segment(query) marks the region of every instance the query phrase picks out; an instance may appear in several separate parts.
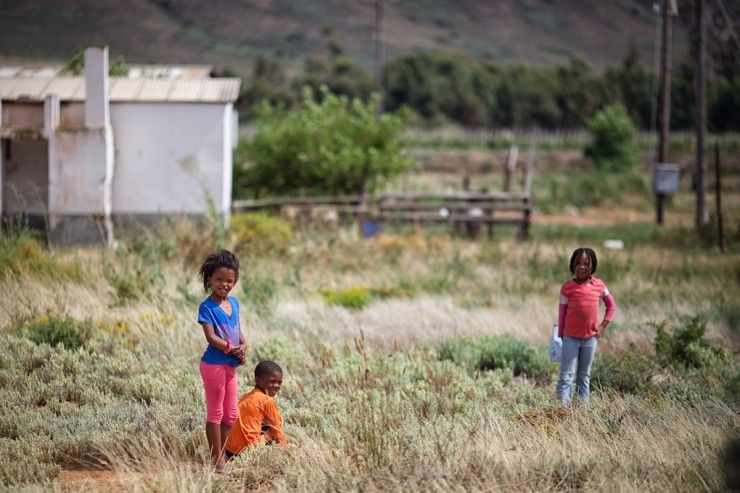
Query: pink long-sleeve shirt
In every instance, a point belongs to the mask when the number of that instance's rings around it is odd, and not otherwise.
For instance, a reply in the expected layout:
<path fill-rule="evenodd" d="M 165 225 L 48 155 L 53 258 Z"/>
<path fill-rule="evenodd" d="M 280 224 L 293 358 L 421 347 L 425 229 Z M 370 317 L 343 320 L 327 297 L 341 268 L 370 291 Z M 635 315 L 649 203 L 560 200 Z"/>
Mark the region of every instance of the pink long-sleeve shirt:
<path fill-rule="evenodd" d="M 599 299 L 603 300 L 606 308 L 604 319 L 610 322 L 616 310 L 616 303 L 603 282 L 599 278 L 591 277 L 585 283 L 579 284 L 572 280 L 565 282 L 561 288 L 558 319 L 559 337 L 565 336 L 577 338 L 586 338 L 594 336 L 599 323 Z"/>

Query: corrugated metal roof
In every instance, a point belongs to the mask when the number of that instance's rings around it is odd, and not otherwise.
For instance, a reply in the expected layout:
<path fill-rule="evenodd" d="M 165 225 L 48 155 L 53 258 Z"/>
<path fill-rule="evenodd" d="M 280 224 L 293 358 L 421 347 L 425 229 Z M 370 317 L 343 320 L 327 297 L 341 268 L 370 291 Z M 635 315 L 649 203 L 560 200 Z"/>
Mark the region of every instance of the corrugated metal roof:
<path fill-rule="evenodd" d="M 109 86 L 109 96 L 110 100 L 123 101 L 131 101 L 135 100 L 140 90 L 143 80 L 144 79 L 118 79 L 111 82 Z"/>
<path fill-rule="evenodd" d="M 135 79 L 112 77 L 109 80 L 109 94 L 110 102 L 197 102 L 217 103 L 234 102 L 238 97 L 241 80 L 237 78 L 169 79 Z M 11 76 L 0 76 L 0 100 L 28 100 L 41 101 L 55 93 L 61 101 L 83 101 L 85 97 L 85 79 L 81 77 L 35 77 L 31 78 Z"/>
<path fill-rule="evenodd" d="M 170 93 L 170 97 L 177 101 L 194 99 L 199 96 L 200 87 L 201 87 L 198 80 L 176 80 L 172 87 L 172 91 Z"/>
<path fill-rule="evenodd" d="M 57 77 L 52 79 L 44 90 L 45 94 L 55 94 L 59 97 L 60 101 L 69 101 L 82 100 L 84 96 L 84 80 L 79 77 Z"/>

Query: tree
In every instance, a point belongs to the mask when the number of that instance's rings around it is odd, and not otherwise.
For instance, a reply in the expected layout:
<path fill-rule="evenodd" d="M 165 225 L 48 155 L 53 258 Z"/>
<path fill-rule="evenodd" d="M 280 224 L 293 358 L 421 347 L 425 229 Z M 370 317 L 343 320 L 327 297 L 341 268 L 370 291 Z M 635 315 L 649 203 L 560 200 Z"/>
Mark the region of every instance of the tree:
<path fill-rule="evenodd" d="M 590 75 L 586 62 L 578 58 L 573 58 L 568 65 L 556 67 L 556 85 L 555 98 L 560 114 L 560 126 L 568 128 L 582 127 L 585 115 L 592 114 L 596 107 L 596 95 L 594 79 Z"/>
<path fill-rule="evenodd" d="M 351 194 L 375 190 L 380 183 L 397 175 L 407 167 L 409 161 L 401 152 L 400 133 L 402 124 L 396 115 L 385 114 L 378 118 L 375 113 L 379 97 L 374 94 L 366 104 L 361 99 L 335 95 L 324 86 L 318 103 L 309 89 L 305 91 L 300 110 L 288 111 L 268 105 L 262 106 L 256 134 L 250 142 L 246 143 L 238 154 L 235 175 L 235 196 L 250 196 L 298 194 L 312 195 L 327 194 Z"/>

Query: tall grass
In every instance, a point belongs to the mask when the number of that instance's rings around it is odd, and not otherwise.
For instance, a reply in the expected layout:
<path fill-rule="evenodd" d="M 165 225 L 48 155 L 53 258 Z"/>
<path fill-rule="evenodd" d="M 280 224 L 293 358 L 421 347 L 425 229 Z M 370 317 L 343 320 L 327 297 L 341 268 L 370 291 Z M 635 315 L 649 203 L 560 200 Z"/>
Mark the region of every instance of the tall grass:
<path fill-rule="evenodd" d="M 244 271 L 234 293 L 242 302 L 242 325 L 250 352 L 247 366 L 238 368 L 240 393 L 250 389 L 252 365 L 259 359 L 273 358 L 285 367 L 284 386 L 277 398 L 291 446 L 258 448 L 234 460 L 229 477 L 210 473 L 203 425 L 205 409 L 197 365 L 206 343 L 194 315 L 204 294 L 196 276 L 198 228 L 170 224 L 166 233 L 120 239 L 117 251 L 48 249 L 27 239 L 38 254 L 2 278 L 0 333 L 0 488 L 30 491 L 206 491 L 398 491 L 402 490 L 499 491 L 718 491 L 724 487 L 723 450 L 738 435 L 740 374 L 738 362 L 738 251 L 723 255 L 682 237 L 686 232 L 643 225 L 588 228 L 533 227 L 531 242 L 520 243 L 511 238 L 474 242 L 421 233 L 361 240 L 355 230 L 293 231 L 270 221 L 261 221 L 259 235 L 280 239 L 281 248 L 266 248 L 253 255 L 238 245 L 254 245 L 252 227 L 239 228 L 230 245 L 242 257 Z M 563 410 L 553 396 L 558 367 L 545 359 L 549 328 L 555 322 L 559 285 L 569 277 L 567 265 L 571 250 L 588 243 L 599 252 L 599 275 L 606 281 L 618 304 L 617 316 L 601 341 L 594 368 L 592 403 Z M 659 326 L 671 342 L 698 335 L 695 352 L 685 353 L 666 343 L 656 351 Z M 624 250 L 608 251 L 600 244 L 617 236 L 625 241 Z M 123 298 L 117 280 L 131 278 L 134 296 Z M 82 275 L 37 275 L 58 265 Z"/>

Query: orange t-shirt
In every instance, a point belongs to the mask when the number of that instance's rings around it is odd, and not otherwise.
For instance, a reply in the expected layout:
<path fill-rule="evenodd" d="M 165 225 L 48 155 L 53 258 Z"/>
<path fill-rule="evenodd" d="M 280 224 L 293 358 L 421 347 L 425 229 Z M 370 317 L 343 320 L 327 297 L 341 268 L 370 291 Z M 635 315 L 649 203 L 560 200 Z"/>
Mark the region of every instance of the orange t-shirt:
<path fill-rule="evenodd" d="M 255 446 L 268 443 L 271 439 L 277 443 L 287 445 L 287 439 L 282 430 L 283 420 L 274 400 L 258 388 L 254 388 L 240 399 L 237 405 L 238 415 L 237 421 L 232 428 L 226 443 L 226 450 L 233 454 L 239 454 L 248 446 Z"/>

